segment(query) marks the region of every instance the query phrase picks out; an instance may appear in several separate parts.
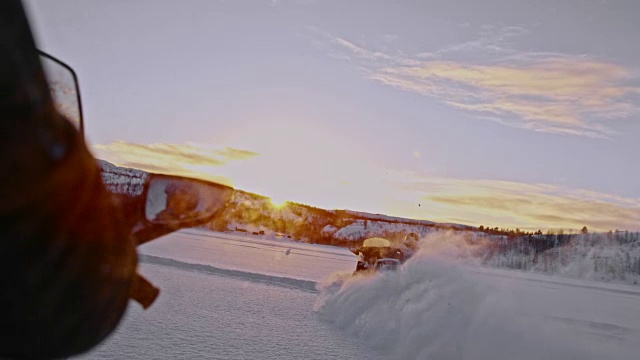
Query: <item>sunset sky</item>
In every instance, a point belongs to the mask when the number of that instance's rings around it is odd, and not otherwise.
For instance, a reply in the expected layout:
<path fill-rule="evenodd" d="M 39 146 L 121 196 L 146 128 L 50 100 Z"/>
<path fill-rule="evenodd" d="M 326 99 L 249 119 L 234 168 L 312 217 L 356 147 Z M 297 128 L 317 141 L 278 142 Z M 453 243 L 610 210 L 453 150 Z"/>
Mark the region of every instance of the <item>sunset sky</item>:
<path fill-rule="evenodd" d="M 219 0 L 161 1 L 28 0 L 26 4 L 41 48 L 67 61 L 79 74 L 84 104 L 86 135 L 96 156 L 116 164 L 225 182 L 239 188 L 273 197 L 274 201 L 290 200 L 327 208 L 343 208 L 447 222 L 528 229 L 578 229 L 585 225 L 594 230 L 640 229 L 640 50 L 636 38 L 640 31 L 640 3 L 634 0 L 518 1 L 348 1 L 295 0 L 243 1 Z"/>

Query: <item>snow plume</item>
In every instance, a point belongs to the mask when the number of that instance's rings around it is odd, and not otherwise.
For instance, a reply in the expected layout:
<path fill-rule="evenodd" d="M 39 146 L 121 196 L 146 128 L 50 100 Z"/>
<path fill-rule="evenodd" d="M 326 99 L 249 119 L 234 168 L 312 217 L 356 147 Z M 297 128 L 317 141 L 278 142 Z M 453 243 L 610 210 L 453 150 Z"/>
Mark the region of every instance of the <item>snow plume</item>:
<path fill-rule="evenodd" d="M 419 240 L 419 253 L 417 255 L 451 259 L 473 259 L 479 256 L 479 251 L 490 241 L 497 241 L 471 232 L 461 232 L 448 231 L 444 232 L 437 232 L 431 233 Z"/>
<path fill-rule="evenodd" d="M 497 290 L 490 284 L 484 284 L 467 277 L 455 262 L 447 259 L 467 257 L 466 241 L 457 236 L 450 236 L 445 244 L 435 240 L 445 238 L 440 234 L 434 234 L 433 239 L 423 241 L 441 245 L 437 247 L 426 247 L 408 261 L 399 271 L 368 275 L 337 274 L 318 285 L 320 295 L 315 305 L 315 309 L 323 319 L 353 335 L 363 338 L 372 345 L 389 352 L 396 359 L 462 359 L 470 355 L 478 335 L 487 331 L 474 328 L 482 319 L 493 318 L 496 329 L 490 329 L 498 337 L 508 338 L 509 330 L 497 321 L 500 317 L 488 305 L 500 300 L 504 303 L 506 299 L 496 298 Z"/>
<path fill-rule="evenodd" d="M 410 359 L 439 359 L 464 357 L 464 346 L 475 316 L 489 299 L 492 291 L 488 288 L 483 289 L 477 284 L 465 279 L 456 266 L 441 261 L 435 258 L 419 257 L 409 261 L 401 271 L 385 273 L 378 276 L 356 276 L 352 278 L 337 277 L 319 285 L 320 295 L 316 303 L 315 308 L 325 320 L 352 334 L 363 338 L 372 345 L 390 352 L 395 358 Z"/>
<path fill-rule="evenodd" d="M 509 239 L 505 237 L 487 236 L 482 234 L 469 232 L 433 232 L 420 240 L 421 253 L 455 260 L 460 263 L 518 270 L 556 275 L 571 278 L 632 284 L 640 283 L 640 243 L 636 234 L 622 233 L 617 236 L 603 233 L 542 236 L 529 241 L 524 237 Z M 562 245 L 536 250 L 534 245 L 543 241 L 549 243 L 558 242 L 562 238 Z"/>
<path fill-rule="evenodd" d="M 318 285 L 319 295 L 314 308 L 322 320 L 388 353 L 395 359 L 565 359 L 572 358 L 589 359 L 614 358 L 633 359 L 637 346 L 630 352 L 628 346 L 616 350 L 621 343 L 627 345 L 636 343 L 627 338 L 610 340 L 616 335 L 594 333 L 606 328 L 605 324 L 582 323 L 578 326 L 566 319 L 549 316 L 541 310 L 528 306 L 527 302 L 536 297 L 543 304 L 548 296 L 544 289 L 531 292 L 531 283 L 511 278 L 508 271 L 495 270 L 500 276 L 475 271 L 476 267 L 466 265 L 481 246 L 474 245 L 462 236 L 447 234 L 434 234 L 423 240 L 422 250 L 408 261 L 397 271 L 353 276 L 349 273 L 336 274 Z M 637 334 L 628 335 L 635 338 Z"/>

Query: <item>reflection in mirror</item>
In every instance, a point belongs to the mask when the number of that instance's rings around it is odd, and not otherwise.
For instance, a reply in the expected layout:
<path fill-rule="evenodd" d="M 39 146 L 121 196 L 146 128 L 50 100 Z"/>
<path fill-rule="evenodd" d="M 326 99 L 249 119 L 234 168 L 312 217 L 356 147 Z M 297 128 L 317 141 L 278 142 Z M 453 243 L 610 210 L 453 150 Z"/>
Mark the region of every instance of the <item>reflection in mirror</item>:
<path fill-rule="evenodd" d="M 40 52 L 40 60 L 52 95 L 52 99 L 58 111 L 68 119 L 80 131 L 82 131 L 82 117 L 80 100 L 76 78 L 70 67 L 47 54 Z"/>
<path fill-rule="evenodd" d="M 200 220 L 207 220 L 213 216 L 226 205 L 232 194 L 232 189 L 222 185 L 185 178 L 166 176 L 153 176 L 150 181 L 147 193 L 145 215 L 147 220 L 153 223 L 159 224 L 176 225 L 185 224 Z"/>

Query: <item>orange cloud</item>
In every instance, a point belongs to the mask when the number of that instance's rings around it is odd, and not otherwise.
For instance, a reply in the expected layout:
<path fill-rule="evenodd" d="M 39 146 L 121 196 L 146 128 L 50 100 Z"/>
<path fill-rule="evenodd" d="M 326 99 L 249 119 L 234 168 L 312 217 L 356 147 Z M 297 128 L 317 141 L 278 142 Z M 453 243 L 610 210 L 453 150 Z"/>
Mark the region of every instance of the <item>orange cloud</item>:
<path fill-rule="evenodd" d="M 419 210 L 412 208 L 413 215 L 443 221 L 453 221 L 457 218 L 473 219 L 473 225 L 496 226 L 535 230 L 539 228 L 544 229 L 579 229 L 586 224 L 590 229 L 603 231 L 614 229 L 640 230 L 640 199 L 628 198 L 585 190 L 568 188 L 546 184 L 529 184 L 492 180 L 468 180 L 414 176 L 410 180 L 402 183 L 401 187 L 404 191 L 413 195 L 421 205 Z"/>
<path fill-rule="evenodd" d="M 247 160 L 255 157 L 261 155 L 257 153 L 252 151 L 251 151 L 227 147 L 222 150 L 214 150 L 213 152 L 221 157 L 227 161 L 234 160 Z"/>
<path fill-rule="evenodd" d="M 594 230 L 624 229 L 640 231 L 640 199 L 629 198 L 581 189 L 575 189 L 547 184 L 531 184 L 494 180 L 440 178 L 411 173 L 397 173 L 389 170 L 389 175 L 382 176 L 379 170 L 366 166 L 365 162 L 342 158 L 343 150 L 332 153 L 299 150 L 290 154 L 288 161 L 283 163 L 282 153 L 260 155 L 252 151 L 230 148 L 215 148 L 199 146 L 195 144 L 135 144 L 119 141 L 110 144 L 95 146 L 98 157 L 118 164 L 156 172 L 202 178 L 231 185 L 231 178 L 239 188 L 282 199 L 298 201 L 329 208 L 347 208 L 445 222 L 459 222 L 471 225 L 497 226 L 532 230 L 543 229 L 579 229 L 585 225 Z"/>
<path fill-rule="evenodd" d="M 386 53 L 365 48 L 342 38 L 333 37 L 330 43 L 336 46 L 329 49 L 333 55 L 340 52 L 350 54 L 345 58 L 359 60 L 359 66 L 370 79 L 389 86 L 427 96 L 481 118 L 496 121 L 503 124 L 539 132 L 607 138 L 615 134 L 610 120 L 624 118 L 640 113 L 640 89 L 636 72 L 617 64 L 588 57 L 554 53 L 518 53 L 511 49 L 507 40 L 526 32 L 523 28 L 507 27 L 485 33 L 480 39 L 431 52 L 419 53 L 413 57 L 398 53 Z M 464 60 L 454 59 L 454 54 L 465 53 Z M 330 34 L 315 30 L 321 37 L 330 38 Z M 471 50 L 475 56 L 469 56 Z"/>
<path fill-rule="evenodd" d="M 203 178 L 231 185 L 231 179 L 216 174 L 215 168 L 223 166 L 232 161 L 247 160 L 259 156 L 259 154 L 251 151 L 226 147 L 227 148 L 214 148 L 190 144 L 138 144 L 121 141 L 117 141 L 107 145 L 94 145 L 97 156 L 120 165 L 155 172 Z"/>
<path fill-rule="evenodd" d="M 254 142 L 260 153 L 234 148 L 214 148 L 193 144 L 135 144 L 119 141 L 106 145 L 95 145 L 96 156 L 118 165 L 132 167 L 150 171 L 212 180 L 284 201 L 289 200 L 329 208 L 351 208 L 382 211 L 383 197 L 393 190 L 381 184 L 365 160 L 353 151 L 353 143 L 335 141 L 327 148 L 324 137 L 319 136 L 325 132 L 314 127 L 302 136 L 294 137 L 286 142 L 263 136 Z M 339 135 L 334 135 L 331 139 L 336 140 Z"/>
<path fill-rule="evenodd" d="M 605 124 L 608 119 L 623 118 L 639 112 L 640 107 L 634 103 L 640 88 L 627 85 L 633 78 L 633 73 L 618 65 L 579 58 L 563 58 L 541 59 L 533 63 L 521 64 L 471 65 L 450 61 L 427 61 L 418 66 L 387 67 L 377 71 L 371 78 L 386 84 L 436 98 L 451 106 L 474 113 L 499 117 L 506 122 L 512 119 L 510 124 L 532 130 L 559 133 L 571 133 L 597 137 L 606 137 L 613 133 Z"/>

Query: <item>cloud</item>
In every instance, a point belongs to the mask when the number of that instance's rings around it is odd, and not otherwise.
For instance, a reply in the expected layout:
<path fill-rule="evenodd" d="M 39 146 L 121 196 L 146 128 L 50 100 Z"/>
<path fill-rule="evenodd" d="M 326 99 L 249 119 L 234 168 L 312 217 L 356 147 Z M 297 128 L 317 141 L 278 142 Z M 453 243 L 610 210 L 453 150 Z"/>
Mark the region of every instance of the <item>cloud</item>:
<path fill-rule="evenodd" d="M 213 148 L 190 143 L 184 144 L 167 144 L 163 143 L 149 144 L 139 144 L 122 141 L 117 141 L 106 145 L 93 145 L 99 157 L 115 163 L 122 166 L 126 166 L 154 172 L 196 177 L 222 182 L 230 184 L 230 179 L 216 175 L 214 168 L 225 166 L 228 162 L 247 160 L 259 156 L 259 154 L 251 151 L 227 147 L 223 148 Z"/>
<path fill-rule="evenodd" d="M 336 37 L 330 33 L 322 30 L 314 26 L 308 25 L 305 28 L 307 33 L 311 35 L 310 39 L 316 48 L 327 52 L 330 57 L 349 61 L 354 60 L 360 60 L 371 61 L 371 65 L 375 64 L 400 65 L 419 65 L 420 61 L 403 57 L 399 55 L 394 55 L 388 54 L 382 51 L 376 51 L 367 49 L 341 37 Z M 383 35 L 381 39 L 380 43 L 388 43 L 397 38 L 395 35 Z M 364 69 L 368 74 L 373 68 L 373 66 L 368 66 Z"/>
<path fill-rule="evenodd" d="M 388 42 L 392 42 L 398 39 L 398 36 L 393 34 L 384 34 L 382 37 L 383 41 Z"/>
<path fill-rule="evenodd" d="M 213 153 L 222 156 L 226 161 L 235 160 L 247 160 L 255 157 L 260 155 L 258 153 L 246 150 L 239 149 L 227 147 L 222 150 L 214 150 Z"/>
<path fill-rule="evenodd" d="M 519 26 L 484 27 L 480 38 L 434 51 L 418 53 L 414 57 L 372 50 L 339 37 L 332 36 L 316 29 L 316 33 L 331 39 L 330 53 L 336 58 L 340 56 L 359 61 L 358 67 L 363 68 L 367 77 L 384 85 L 420 94 L 482 119 L 486 119 L 510 126 L 538 132 L 599 138 L 610 138 L 616 134 L 612 120 L 629 118 L 640 113 L 640 83 L 636 71 L 614 63 L 587 56 L 545 52 L 521 52 L 514 50 L 511 43 L 513 39 L 529 32 Z"/>
<path fill-rule="evenodd" d="M 479 32 L 479 36 L 475 39 L 457 44 L 453 44 L 437 50 L 418 53 L 416 57 L 423 59 L 428 59 L 439 58 L 452 53 L 464 53 L 475 52 L 479 50 L 491 53 L 498 53 L 503 54 L 512 52 L 511 47 L 512 45 L 511 40 L 519 36 L 529 33 L 528 29 L 518 26 L 497 26 L 485 25 Z M 468 28 L 471 26 L 467 24 L 467 26 L 461 26 Z"/>
<path fill-rule="evenodd" d="M 279 157 L 268 159 L 267 155 L 261 156 L 260 162 L 245 162 L 261 155 L 252 151 L 226 147 L 218 148 L 193 144 L 132 144 L 121 140 L 107 145 L 95 145 L 98 157 L 117 164 L 157 172 L 201 178 L 232 185 L 230 177 L 244 188 L 266 194 L 328 207 L 343 207 L 446 222 L 460 222 L 473 225 L 497 226 L 532 230 L 543 229 L 579 229 L 585 225 L 592 230 L 626 229 L 640 231 L 640 199 L 630 198 L 583 189 L 577 189 L 547 184 L 533 184 L 485 179 L 459 179 L 428 176 L 422 173 L 389 171 L 389 175 L 384 178 L 362 166 L 354 168 L 353 161 L 334 161 L 321 166 L 304 154 L 290 160 L 297 164 L 297 171 L 287 171 Z M 241 164 L 242 171 L 228 172 L 230 162 Z M 344 175 L 338 180 L 332 175 L 337 173 Z M 417 149 L 413 156 L 422 155 Z M 474 219 L 472 222 L 459 219 Z"/>
<path fill-rule="evenodd" d="M 269 6 L 274 7 L 286 5 L 311 5 L 315 4 L 317 0 L 269 0 Z"/>
<path fill-rule="evenodd" d="M 469 65 L 448 61 L 437 61 L 425 62 L 416 67 L 397 67 L 380 69 L 373 78 L 381 82 L 436 98 L 448 105 L 473 113 L 497 117 L 509 124 L 532 130 L 592 136 L 607 136 L 614 133 L 599 121 L 627 117 L 638 112 L 640 108 L 634 102 L 637 98 L 639 88 L 624 83 L 633 77 L 632 72 L 613 64 L 565 57 L 546 59 L 523 64 Z"/>
<path fill-rule="evenodd" d="M 505 227 L 535 230 L 539 228 L 544 229 L 579 229 L 585 225 L 591 229 L 603 231 L 614 229 L 640 230 L 640 199 L 629 198 L 581 189 L 575 189 L 549 184 L 530 184 L 493 180 L 438 178 L 415 174 L 401 185 L 402 189 L 419 197 L 422 210 L 449 222 L 458 217 L 473 219 L 476 225 Z"/>

